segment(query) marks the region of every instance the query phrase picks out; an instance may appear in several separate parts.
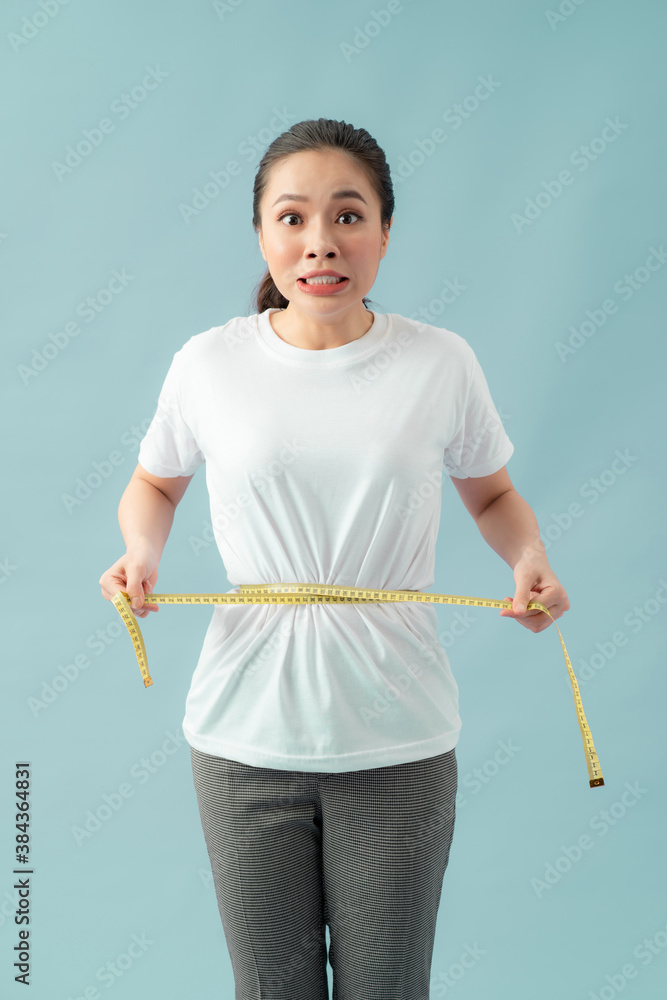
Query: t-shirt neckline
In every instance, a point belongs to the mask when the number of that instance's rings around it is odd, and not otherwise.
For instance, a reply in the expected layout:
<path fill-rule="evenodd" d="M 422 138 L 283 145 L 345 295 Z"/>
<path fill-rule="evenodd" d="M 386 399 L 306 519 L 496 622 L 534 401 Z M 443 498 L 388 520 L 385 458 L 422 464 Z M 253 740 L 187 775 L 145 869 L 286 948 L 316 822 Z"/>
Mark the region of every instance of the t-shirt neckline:
<path fill-rule="evenodd" d="M 274 330 L 269 319 L 269 314 L 281 310 L 274 308 L 268 308 L 261 313 L 256 314 L 259 334 L 262 342 L 270 351 L 295 364 L 311 367 L 328 367 L 355 362 L 364 356 L 374 351 L 386 335 L 389 328 L 389 315 L 373 312 L 374 320 L 372 326 L 362 337 L 343 345 L 329 349 L 313 350 L 297 347 L 281 339 Z"/>

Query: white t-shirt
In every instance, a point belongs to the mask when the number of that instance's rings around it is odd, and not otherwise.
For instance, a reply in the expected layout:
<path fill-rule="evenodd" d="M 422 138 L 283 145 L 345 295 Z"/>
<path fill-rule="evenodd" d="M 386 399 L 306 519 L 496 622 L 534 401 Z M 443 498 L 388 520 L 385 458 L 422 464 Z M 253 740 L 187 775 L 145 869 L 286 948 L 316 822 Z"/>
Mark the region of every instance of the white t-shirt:
<path fill-rule="evenodd" d="M 140 445 L 138 461 L 147 471 L 159 477 L 190 476 L 205 462 L 213 532 L 233 593 L 243 584 L 285 582 L 423 591 L 434 584 L 434 554 L 440 519 L 442 469 L 458 478 L 486 476 L 500 470 L 514 453 L 473 350 L 461 335 L 396 314 L 375 314 L 371 328 L 361 338 L 333 349 L 309 350 L 286 343 L 272 329 L 268 309 L 192 336 L 175 354 L 161 390 L 156 414 Z M 289 770 L 340 772 L 397 764 L 439 755 L 455 747 L 459 737 L 458 688 L 438 636 L 438 617 L 434 605 L 401 602 L 297 605 L 215 605 L 187 697 L 183 731 L 188 743 L 201 751 L 258 766 Z"/>

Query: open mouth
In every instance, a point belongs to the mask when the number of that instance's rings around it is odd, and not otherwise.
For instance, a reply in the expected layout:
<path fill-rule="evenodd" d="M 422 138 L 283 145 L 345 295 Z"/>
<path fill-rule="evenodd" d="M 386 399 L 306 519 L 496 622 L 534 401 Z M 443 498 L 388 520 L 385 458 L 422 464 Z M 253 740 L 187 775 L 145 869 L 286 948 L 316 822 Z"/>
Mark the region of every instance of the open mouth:
<path fill-rule="evenodd" d="M 341 283 L 348 280 L 347 278 L 336 278 L 332 276 L 327 276 L 323 277 L 309 278 L 310 279 L 299 278 L 298 281 L 308 285 L 333 285 Z"/>

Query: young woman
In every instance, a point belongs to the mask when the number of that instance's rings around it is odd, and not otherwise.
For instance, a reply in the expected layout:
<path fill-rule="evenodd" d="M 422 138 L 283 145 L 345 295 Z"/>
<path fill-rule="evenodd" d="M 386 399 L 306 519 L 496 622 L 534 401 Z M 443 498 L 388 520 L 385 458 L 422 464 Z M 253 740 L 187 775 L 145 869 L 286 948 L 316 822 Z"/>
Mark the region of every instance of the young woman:
<path fill-rule="evenodd" d="M 321 118 L 296 124 L 272 143 L 259 165 L 254 187 L 253 222 L 268 270 L 257 291 L 256 311 L 191 337 L 173 357 L 152 423 L 141 443 L 136 469 L 119 505 L 119 522 L 128 551 L 99 579 L 105 599 L 122 589 L 130 594 L 137 617 L 159 609 L 149 603 L 175 510 L 197 468 L 205 462 L 213 531 L 229 579 L 240 584 L 294 582 L 424 591 L 433 584 L 443 465 L 485 540 L 514 570 L 513 610 L 501 611 L 535 633 L 550 626 L 548 616 L 525 605 L 535 597 L 558 619 L 570 604 L 548 563 L 534 514 L 514 488 L 504 466 L 513 452 L 473 349 L 456 333 L 398 315 L 370 312 L 367 297 L 387 249 L 395 201 L 386 156 L 366 130 Z M 219 605 L 215 608 L 188 694 L 183 729 L 189 743 L 199 810 L 239 998 L 327 999 L 325 923 L 337 1000 L 427 1000 L 437 913 L 454 830 L 457 783 L 458 693 L 432 604 Z"/>

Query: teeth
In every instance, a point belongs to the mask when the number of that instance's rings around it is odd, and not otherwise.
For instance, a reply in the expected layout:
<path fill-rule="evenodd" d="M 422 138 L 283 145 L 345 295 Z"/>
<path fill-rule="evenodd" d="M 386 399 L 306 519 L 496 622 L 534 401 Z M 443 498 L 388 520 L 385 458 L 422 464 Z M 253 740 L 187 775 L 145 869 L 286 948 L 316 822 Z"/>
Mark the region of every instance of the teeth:
<path fill-rule="evenodd" d="M 306 283 L 311 284 L 328 284 L 339 283 L 342 279 L 337 278 L 333 276 L 320 276 L 304 279 Z"/>

